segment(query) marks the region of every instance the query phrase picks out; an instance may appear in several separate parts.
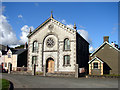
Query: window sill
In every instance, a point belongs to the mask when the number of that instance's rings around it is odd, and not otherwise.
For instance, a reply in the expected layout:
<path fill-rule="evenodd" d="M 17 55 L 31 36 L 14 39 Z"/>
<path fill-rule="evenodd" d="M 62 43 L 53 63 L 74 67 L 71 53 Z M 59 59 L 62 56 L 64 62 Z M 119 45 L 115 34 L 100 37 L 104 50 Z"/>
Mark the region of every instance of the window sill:
<path fill-rule="evenodd" d="M 70 50 L 62 50 L 65 51 L 72 51 Z"/>
<path fill-rule="evenodd" d="M 38 51 L 35 52 L 34 50 L 32 53 L 38 53 Z"/>
<path fill-rule="evenodd" d="M 94 68 L 92 69 L 99 70 L 98 68 Z"/>
<path fill-rule="evenodd" d="M 71 66 L 70 64 L 66 64 L 68 65 L 63 65 L 64 67 Z"/>

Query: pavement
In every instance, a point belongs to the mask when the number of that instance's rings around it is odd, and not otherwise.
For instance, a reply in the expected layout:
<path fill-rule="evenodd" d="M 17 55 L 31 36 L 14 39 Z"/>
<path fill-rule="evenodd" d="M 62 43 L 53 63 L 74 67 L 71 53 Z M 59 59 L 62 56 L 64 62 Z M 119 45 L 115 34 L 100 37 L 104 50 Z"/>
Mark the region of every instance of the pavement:
<path fill-rule="evenodd" d="M 86 78 L 84 77 L 80 78 L 76 79 L 78 78 L 62 77 L 47 77 L 39 76 L 25 75 L 11 74 L 3 73 L 2 76 L 2 78 L 6 79 L 12 82 L 14 86 L 14 88 L 118 88 L 118 79 L 116 78 Z"/>

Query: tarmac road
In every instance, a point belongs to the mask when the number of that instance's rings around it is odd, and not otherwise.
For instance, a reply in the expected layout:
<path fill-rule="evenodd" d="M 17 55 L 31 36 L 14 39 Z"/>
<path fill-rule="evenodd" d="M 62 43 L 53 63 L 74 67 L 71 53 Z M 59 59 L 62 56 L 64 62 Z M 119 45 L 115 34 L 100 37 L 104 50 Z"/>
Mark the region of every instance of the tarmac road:
<path fill-rule="evenodd" d="M 13 84 L 15 89 L 16 88 L 118 88 L 118 79 L 110 78 L 84 78 L 84 77 L 76 79 L 77 78 L 72 78 L 68 77 L 70 78 L 56 77 L 44 77 L 38 76 L 26 75 L 10 74 L 4 73 L 3 75 L 2 73 L 2 78 L 10 80 Z"/>

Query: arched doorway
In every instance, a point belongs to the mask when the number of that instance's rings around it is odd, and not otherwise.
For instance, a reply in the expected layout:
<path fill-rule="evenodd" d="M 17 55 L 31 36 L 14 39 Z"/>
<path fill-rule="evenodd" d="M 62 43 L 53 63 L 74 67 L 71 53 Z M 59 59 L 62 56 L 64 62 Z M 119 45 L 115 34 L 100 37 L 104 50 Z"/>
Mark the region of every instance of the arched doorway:
<path fill-rule="evenodd" d="M 49 73 L 54 73 L 54 62 L 53 58 L 48 58 L 46 64 L 46 72 Z"/>

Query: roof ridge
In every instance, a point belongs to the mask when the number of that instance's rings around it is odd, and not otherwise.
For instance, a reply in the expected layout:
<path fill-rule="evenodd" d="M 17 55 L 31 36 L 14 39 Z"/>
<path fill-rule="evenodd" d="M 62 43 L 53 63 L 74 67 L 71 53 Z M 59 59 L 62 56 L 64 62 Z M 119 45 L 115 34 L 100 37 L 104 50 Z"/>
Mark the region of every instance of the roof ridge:
<path fill-rule="evenodd" d="M 96 59 L 102 61 L 100 62 L 104 63 L 104 61 L 98 57 L 96 55 L 93 59 L 88 62 L 89 63 L 90 63 L 94 60 Z"/>
<path fill-rule="evenodd" d="M 72 29 L 73 32 L 77 32 L 76 29 L 74 29 L 70 28 L 65 25 L 59 21 L 53 18 L 50 17 L 41 24 L 34 30 L 33 29 L 32 33 L 30 33 L 26 36 L 29 37 L 33 34 L 40 28 L 44 25 L 50 20 L 53 20 L 60 23 L 61 24 L 62 24 L 62 27 L 63 25 L 65 29 L 69 30 L 68 29 L 71 31 Z M 65 27 L 66 27 L 67 28 L 65 28 Z"/>
<path fill-rule="evenodd" d="M 105 44 L 107 44 L 112 47 L 116 50 L 120 52 L 120 50 L 115 47 L 106 41 L 96 49 L 90 56 L 91 56 L 96 52 Z"/>

